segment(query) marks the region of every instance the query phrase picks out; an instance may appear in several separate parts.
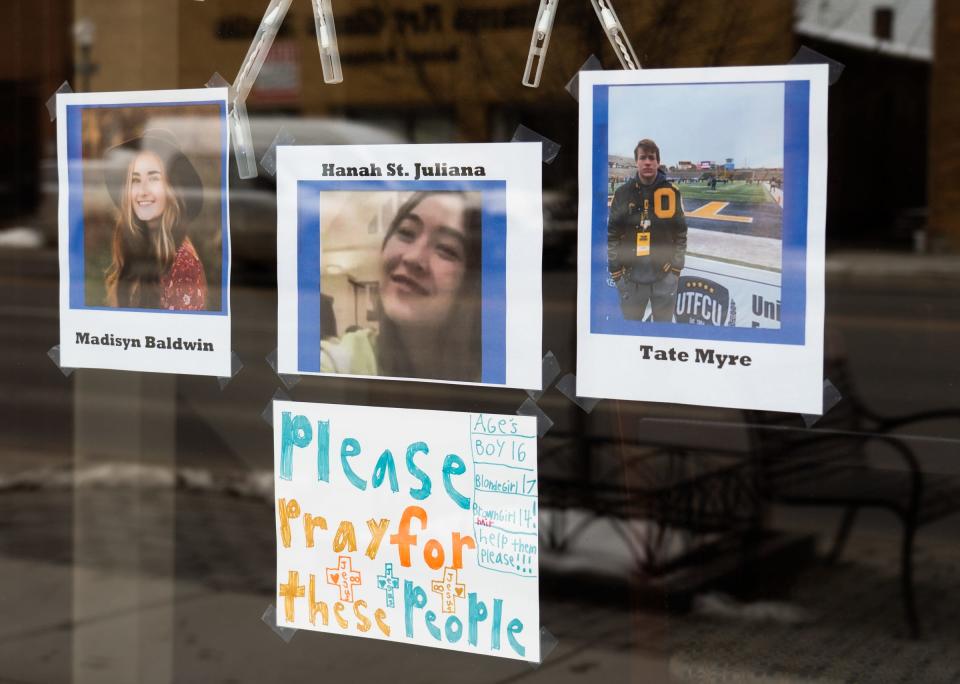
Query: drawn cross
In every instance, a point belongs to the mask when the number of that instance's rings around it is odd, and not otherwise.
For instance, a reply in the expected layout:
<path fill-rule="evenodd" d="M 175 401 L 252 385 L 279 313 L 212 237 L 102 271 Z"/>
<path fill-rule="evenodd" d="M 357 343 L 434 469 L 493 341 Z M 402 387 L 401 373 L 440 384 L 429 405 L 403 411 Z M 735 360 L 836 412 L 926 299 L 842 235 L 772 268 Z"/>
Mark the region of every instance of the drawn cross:
<path fill-rule="evenodd" d="M 332 568 L 326 568 L 326 580 L 328 584 L 335 585 L 339 587 L 339 592 L 340 600 L 346 602 L 353 602 L 353 585 L 357 585 L 361 583 L 361 576 L 360 572 L 352 569 L 352 564 L 350 556 L 339 556 L 337 566 Z"/>
<path fill-rule="evenodd" d="M 284 598 L 285 616 L 287 622 L 293 622 L 295 613 L 294 604 L 295 598 L 304 597 L 305 587 L 299 583 L 299 572 L 290 570 L 288 573 L 288 582 L 285 584 L 281 583 L 279 587 L 279 595 Z"/>
<path fill-rule="evenodd" d="M 395 600 L 394 589 L 399 588 L 399 579 L 393 575 L 393 567 L 392 563 L 386 563 L 384 574 L 377 576 L 378 588 L 386 592 L 386 605 L 389 609 L 395 607 Z"/>
<path fill-rule="evenodd" d="M 456 608 L 455 601 L 466 597 L 466 588 L 464 584 L 457 583 L 457 570 L 452 567 L 445 567 L 442 580 L 433 580 L 431 583 L 431 591 L 441 595 L 443 613 L 456 613 Z"/>

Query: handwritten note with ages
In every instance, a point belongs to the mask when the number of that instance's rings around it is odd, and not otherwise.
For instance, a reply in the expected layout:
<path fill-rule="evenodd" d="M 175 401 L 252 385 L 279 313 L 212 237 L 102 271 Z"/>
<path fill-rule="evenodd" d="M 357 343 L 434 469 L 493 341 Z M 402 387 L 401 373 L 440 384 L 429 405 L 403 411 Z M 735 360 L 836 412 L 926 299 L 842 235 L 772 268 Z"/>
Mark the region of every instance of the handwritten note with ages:
<path fill-rule="evenodd" d="M 471 432 L 470 437 L 474 469 L 474 496 L 473 501 L 474 533 L 478 546 L 479 563 L 482 567 L 499 572 L 531 577 L 537 576 L 538 558 L 538 544 L 537 508 L 538 504 L 536 458 L 529 455 L 536 452 L 536 423 L 524 434 L 519 416 L 508 418 L 486 415 L 471 415 Z"/>
<path fill-rule="evenodd" d="M 277 557 L 278 623 L 284 626 L 369 637 L 539 662 L 538 504 L 535 418 L 528 417 L 284 402 L 274 402 Z"/>

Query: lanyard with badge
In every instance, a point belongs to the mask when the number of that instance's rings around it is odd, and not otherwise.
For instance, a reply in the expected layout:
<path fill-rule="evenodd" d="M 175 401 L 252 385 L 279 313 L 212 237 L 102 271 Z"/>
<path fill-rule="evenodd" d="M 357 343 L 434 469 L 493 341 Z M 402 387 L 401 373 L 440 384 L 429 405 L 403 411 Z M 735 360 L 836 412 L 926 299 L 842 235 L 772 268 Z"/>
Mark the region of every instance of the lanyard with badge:
<path fill-rule="evenodd" d="M 645 198 L 642 219 L 638 227 L 639 229 L 636 234 L 636 257 L 650 256 L 650 241 L 651 235 L 650 230 L 651 222 L 649 216 L 649 199 Z"/>

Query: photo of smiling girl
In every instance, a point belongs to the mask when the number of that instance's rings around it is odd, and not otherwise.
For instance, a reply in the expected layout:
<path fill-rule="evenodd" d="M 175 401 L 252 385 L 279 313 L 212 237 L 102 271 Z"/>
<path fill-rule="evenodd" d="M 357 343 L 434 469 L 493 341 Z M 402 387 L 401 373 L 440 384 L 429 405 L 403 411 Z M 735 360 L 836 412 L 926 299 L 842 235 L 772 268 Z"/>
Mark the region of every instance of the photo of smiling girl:
<path fill-rule="evenodd" d="M 173 133 L 159 129 L 151 129 L 136 138 L 124 142 L 107 152 L 106 182 L 111 198 L 119 211 L 111 243 L 111 263 L 105 274 L 106 304 L 113 307 L 197 311 L 206 309 L 207 285 L 203 264 L 188 234 L 189 223 L 200 214 L 203 203 L 202 183 L 195 167 L 182 151 Z"/>
<path fill-rule="evenodd" d="M 76 367 L 229 377 L 232 371 L 230 298 L 229 143 L 226 88 L 63 94 L 57 96 L 57 167 L 59 184 L 60 330 L 61 356 Z"/>
<path fill-rule="evenodd" d="M 479 382 L 481 378 L 481 218 L 478 193 L 450 191 L 416 192 L 404 200 L 389 221 L 377 254 L 369 288 L 373 292 L 371 317 L 377 328 L 354 325 L 343 336 L 324 339 L 321 343 L 321 371 L 331 373 Z"/>
<path fill-rule="evenodd" d="M 277 147 L 277 373 L 541 389 L 543 212 L 541 198 L 542 149 L 539 143 L 485 143 L 479 144 L 359 145 L 282 145 Z M 415 164 L 474 172 L 428 181 L 411 180 Z"/>

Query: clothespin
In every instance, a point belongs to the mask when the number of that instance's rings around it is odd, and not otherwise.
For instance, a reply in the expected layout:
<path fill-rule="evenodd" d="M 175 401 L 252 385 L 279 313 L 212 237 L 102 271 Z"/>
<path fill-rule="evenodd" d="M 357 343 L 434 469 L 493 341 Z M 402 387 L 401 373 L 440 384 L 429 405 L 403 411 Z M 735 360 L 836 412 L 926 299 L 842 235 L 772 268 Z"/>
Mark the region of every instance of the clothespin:
<path fill-rule="evenodd" d="M 523 85 L 530 87 L 538 87 L 554 21 L 556 10 L 559 0 L 541 0 L 528 54 L 523 80 Z"/>
<path fill-rule="evenodd" d="M 256 160 L 249 120 L 247 115 L 245 103 L 293 0 L 270 0 L 265 12 L 230 90 L 230 106 L 229 123 L 239 177 L 244 179 L 257 177 Z M 330 0 L 312 0 L 318 44 L 325 82 L 330 83 L 343 82 L 333 16 Z"/>
<path fill-rule="evenodd" d="M 339 83 L 343 80 L 337 43 L 337 39 L 331 5 L 331 0 L 312 0 L 316 33 L 325 83 Z"/>
<path fill-rule="evenodd" d="M 536 22 L 534 27 L 522 84 L 529 87 L 538 87 L 559 0 L 541 0 Z M 590 0 L 604 31 L 611 43 L 623 68 L 632 70 L 641 68 L 638 58 L 613 8 L 610 0 Z"/>
<path fill-rule="evenodd" d="M 293 0 L 270 0 L 265 13 L 262 19 L 231 88 L 231 101 L 245 101 L 258 75 Z"/>
<path fill-rule="evenodd" d="M 641 68 L 640 63 L 628 38 L 609 0 L 591 0 L 592 5 L 610 42 L 614 49 L 623 68 L 629 70 L 636 70 Z"/>
<path fill-rule="evenodd" d="M 229 102 L 230 108 L 228 120 L 239 177 L 245 179 L 257 177 L 256 160 L 249 120 L 246 110 L 246 99 L 260 71 L 289 8 L 293 0 L 270 0 L 264 15 L 256 32 L 235 79 L 229 90 Z"/>

